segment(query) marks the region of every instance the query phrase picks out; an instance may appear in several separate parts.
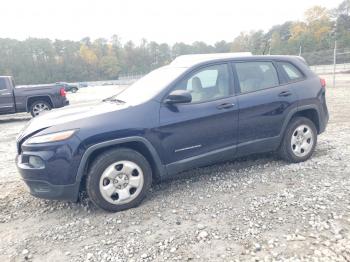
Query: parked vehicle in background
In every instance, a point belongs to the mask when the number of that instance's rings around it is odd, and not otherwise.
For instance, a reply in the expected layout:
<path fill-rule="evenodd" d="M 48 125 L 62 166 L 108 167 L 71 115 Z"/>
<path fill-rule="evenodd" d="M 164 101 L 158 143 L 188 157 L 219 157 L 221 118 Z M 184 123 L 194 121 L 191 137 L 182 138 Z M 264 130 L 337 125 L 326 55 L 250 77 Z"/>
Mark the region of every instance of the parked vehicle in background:
<path fill-rule="evenodd" d="M 310 158 L 316 146 L 318 134 L 324 132 L 329 118 L 325 95 L 325 82 L 312 72 L 302 58 L 289 56 L 253 56 L 246 54 L 212 54 L 208 55 L 188 55 L 177 58 L 168 66 L 162 67 L 150 73 L 117 95 L 111 97 L 95 107 L 67 109 L 41 116 L 33 121 L 28 126 L 19 136 L 17 142 L 18 153 L 17 164 L 20 173 L 34 196 L 52 199 L 77 200 L 79 192 L 84 184 L 91 200 L 99 207 L 109 211 L 118 211 L 137 206 L 148 192 L 153 180 L 168 178 L 182 171 L 219 162 L 254 153 L 276 151 L 284 160 L 295 163 L 304 161 Z"/>
<path fill-rule="evenodd" d="M 76 93 L 79 90 L 78 85 L 74 84 L 72 84 L 64 82 L 57 82 L 56 84 L 60 86 L 63 86 L 64 87 L 66 92 Z"/>
<path fill-rule="evenodd" d="M 63 86 L 55 85 L 57 84 L 42 85 L 15 86 L 14 79 L 10 76 L 0 76 L 0 114 L 11 114 L 21 112 L 30 112 L 34 118 L 42 112 L 50 110 L 53 108 L 57 108 L 65 106 L 69 104 L 69 101 L 67 100 L 65 91 Z"/>
<path fill-rule="evenodd" d="M 80 88 L 88 87 L 88 83 L 86 82 L 81 82 L 77 85 L 79 85 L 79 89 Z"/>
<path fill-rule="evenodd" d="M 113 82 L 105 82 L 101 84 L 103 85 L 102 86 L 114 85 Z"/>

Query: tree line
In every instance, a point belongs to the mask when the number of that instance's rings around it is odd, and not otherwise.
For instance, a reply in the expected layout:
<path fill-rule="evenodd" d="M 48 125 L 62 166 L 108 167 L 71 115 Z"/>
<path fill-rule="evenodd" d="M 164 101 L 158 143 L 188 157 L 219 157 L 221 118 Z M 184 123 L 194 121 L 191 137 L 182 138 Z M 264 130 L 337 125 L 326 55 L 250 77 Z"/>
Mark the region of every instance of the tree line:
<path fill-rule="evenodd" d="M 212 45 L 199 41 L 189 44 L 179 42 L 171 46 L 165 43 L 150 42 L 144 39 L 137 45 L 131 41 L 123 43 L 116 34 L 109 39 L 100 38 L 92 41 L 88 36 L 80 41 L 41 39 L 35 38 L 29 38 L 23 41 L 5 38 L 0 38 L 0 75 L 13 75 L 19 84 L 28 84 L 49 83 L 61 81 L 73 82 L 116 79 L 123 74 L 138 73 L 146 73 L 170 62 L 177 56 L 185 54 L 250 51 L 254 54 L 290 54 L 297 55 L 301 53 L 310 64 L 326 64 L 332 62 L 332 51 L 336 37 L 339 50 L 350 49 L 350 0 L 344 0 L 337 8 L 330 10 L 320 6 L 315 6 L 305 11 L 304 21 L 289 21 L 282 24 L 273 26 L 268 32 L 261 31 L 241 32 L 232 42 L 220 41 Z"/>

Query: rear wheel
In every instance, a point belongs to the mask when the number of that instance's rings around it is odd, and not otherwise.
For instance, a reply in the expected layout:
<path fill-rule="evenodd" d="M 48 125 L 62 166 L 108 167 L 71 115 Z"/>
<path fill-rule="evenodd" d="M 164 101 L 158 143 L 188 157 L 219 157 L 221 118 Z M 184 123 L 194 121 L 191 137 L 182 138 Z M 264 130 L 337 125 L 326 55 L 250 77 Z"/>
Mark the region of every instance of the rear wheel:
<path fill-rule="evenodd" d="M 75 87 L 74 86 L 71 90 L 72 93 L 76 93 L 78 90 L 79 89 Z"/>
<path fill-rule="evenodd" d="M 51 110 L 51 106 L 48 102 L 40 100 L 32 103 L 30 107 L 30 112 L 33 117 L 35 117 L 42 113 L 42 112 Z"/>
<path fill-rule="evenodd" d="M 310 158 L 313 153 L 316 146 L 317 140 L 317 131 L 315 126 L 313 122 L 307 118 L 303 117 L 297 117 L 293 118 L 287 127 L 284 137 L 279 150 L 279 154 L 283 159 L 287 161 L 296 163 L 305 161 Z"/>
<path fill-rule="evenodd" d="M 145 196 L 152 183 L 152 173 L 150 165 L 144 157 L 139 153 L 133 150 L 125 148 L 121 148 L 119 149 L 111 150 L 101 154 L 94 162 L 88 174 L 87 181 L 87 192 L 92 202 L 97 206 L 107 211 L 115 212 L 135 207 L 139 205 Z"/>

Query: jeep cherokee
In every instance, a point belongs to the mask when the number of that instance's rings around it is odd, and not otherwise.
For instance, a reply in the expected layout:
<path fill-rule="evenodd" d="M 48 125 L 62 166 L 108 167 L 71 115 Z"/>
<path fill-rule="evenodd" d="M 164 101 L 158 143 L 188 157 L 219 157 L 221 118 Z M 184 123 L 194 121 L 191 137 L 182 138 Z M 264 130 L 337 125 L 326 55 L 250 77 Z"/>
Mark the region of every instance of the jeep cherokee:
<path fill-rule="evenodd" d="M 96 106 L 66 109 L 48 113 L 31 120 L 19 136 L 17 142 L 18 153 L 17 164 L 20 174 L 34 196 L 50 199 L 77 200 L 80 191 L 85 187 L 89 197 L 98 207 L 108 211 L 118 211 L 137 206 L 145 196 L 154 180 L 168 178 L 182 171 L 223 161 L 247 154 L 275 151 L 288 162 L 299 162 L 307 160 L 313 154 L 317 141 L 317 136 L 324 131 L 329 118 L 325 97 L 325 81 L 312 72 L 301 57 L 285 56 L 254 56 L 247 54 L 210 54 L 206 55 L 187 55 L 178 57 L 169 65 L 156 69 L 120 93 L 105 100 Z"/>

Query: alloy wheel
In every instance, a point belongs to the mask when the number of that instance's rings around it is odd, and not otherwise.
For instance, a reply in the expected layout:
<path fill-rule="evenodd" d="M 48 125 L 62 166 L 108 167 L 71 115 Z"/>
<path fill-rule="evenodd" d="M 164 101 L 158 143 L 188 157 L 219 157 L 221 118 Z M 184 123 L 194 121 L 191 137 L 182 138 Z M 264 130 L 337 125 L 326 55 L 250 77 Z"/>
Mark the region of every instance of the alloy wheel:
<path fill-rule="evenodd" d="M 44 111 L 49 111 L 50 109 L 48 105 L 44 103 L 38 103 L 36 104 L 35 104 L 32 110 L 35 117 L 36 116 L 37 116 Z"/>

